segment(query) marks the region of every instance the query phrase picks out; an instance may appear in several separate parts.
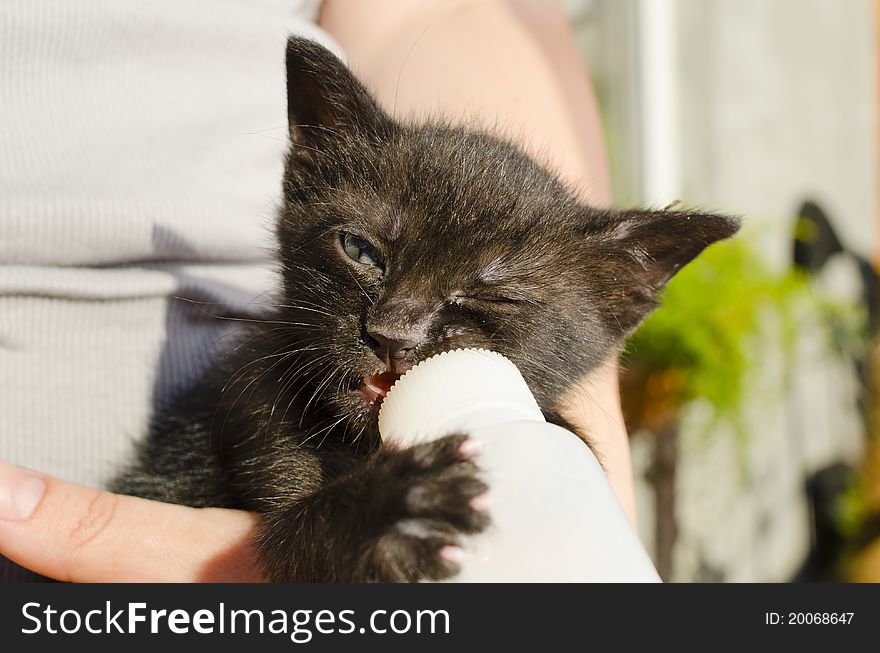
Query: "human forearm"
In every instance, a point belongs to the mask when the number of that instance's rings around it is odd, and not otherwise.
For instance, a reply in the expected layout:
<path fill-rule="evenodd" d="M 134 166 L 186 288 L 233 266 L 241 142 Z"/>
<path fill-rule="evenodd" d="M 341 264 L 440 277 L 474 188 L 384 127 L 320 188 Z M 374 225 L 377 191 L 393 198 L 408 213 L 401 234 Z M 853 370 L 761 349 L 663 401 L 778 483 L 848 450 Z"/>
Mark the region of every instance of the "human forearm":
<path fill-rule="evenodd" d="M 456 2 L 430 0 L 415 2 L 408 0 L 329 0 L 323 4 L 320 24 L 340 42 L 352 67 L 377 94 L 384 107 L 399 117 L 422 117 L 436 115 L 459 122 L 500 128 L 533 154 L 551 165 L 561 177 L 583 189 L 587 200 L 594 204 L 608 204 L 611 195 L 595 98 L 577 53 L 562 9 L 557 3 L 531 0 L 460 0 Z"/>
<path fill-rule="evenodd" d="M 562 9 L 557 3 L 531 0 L 424 0 L 417 2 L 409 0 L 326 0 L 319 21 L 342 46 L 354 71 L 375 91 L 384 107 L 395 115 L 416 118 L 440 115 L 453 121 L 500 128 L 579 190 L 584 200 L 597 206 L 611 202 L 603 141 L 595 99 L 585 71 L 579 59 Z M 559 412 L 582 432 L 589 433 L 617 495 L 630 518 L 635 524 L 635 506 L 629 446 L 618 399 L 616 362 L 612 361 L 584 379 L 563 401 Z"/>

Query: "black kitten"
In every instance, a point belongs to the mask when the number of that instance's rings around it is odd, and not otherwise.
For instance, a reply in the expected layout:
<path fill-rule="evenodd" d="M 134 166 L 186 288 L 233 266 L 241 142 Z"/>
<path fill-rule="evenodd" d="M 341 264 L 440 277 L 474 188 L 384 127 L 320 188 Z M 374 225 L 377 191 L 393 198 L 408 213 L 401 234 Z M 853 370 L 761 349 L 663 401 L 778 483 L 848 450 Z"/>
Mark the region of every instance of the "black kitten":
<path fill-rule="evenodd" d="M 736 219 L 683 212 L 612 211 L 587 208 L 542 167 L 508 143 L 492 136 L 442 124 L 414 125 L 392 120 L 336 57 L 311 41 L 290 39 L 287 51 L 288 99 L 291 146 L 284 179 L 284 204 L 277 223 L 277 255 L 283 278 L 282 303 L 268 319 L 257 324 L 157 421 L 134 466 L 113 484 L 116 491 L 188 505 L 244 508 L 260 513 L 259 558 L 271 580 L 406 581 L 449 578 L 458 568 L 438 552 L 464 534 L 481 531 L 489 519 L 469 501 L 486 490 L 462 433 L 400 451 L 382 447 L 376 428 L 377 407 L 395 378 L 422 358 L 457 347 L 486 347 L 515 361 L 548 417 L 556 422 L 555 403 L 570 384 L 610 355 L 655 305 L 657 294 L 673 274 L 708 245 L 737 231 Z"/>

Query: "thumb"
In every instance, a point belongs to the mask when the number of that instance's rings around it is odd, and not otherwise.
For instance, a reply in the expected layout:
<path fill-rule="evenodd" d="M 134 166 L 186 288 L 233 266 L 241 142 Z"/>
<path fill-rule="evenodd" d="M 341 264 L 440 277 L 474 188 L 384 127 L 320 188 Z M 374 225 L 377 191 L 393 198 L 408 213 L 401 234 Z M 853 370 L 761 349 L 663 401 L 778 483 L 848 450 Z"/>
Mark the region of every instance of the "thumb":
<path fill-rule="evenodd" d="M 197 509 L 109 493 L 58 480 L 23 468 L 0 462 L 0 554 L 37 573 L 57 580 L 73 582 L 225 582 L 262 580 L 251 546 L 256 516 L 242 511 L 219 509 Z"/>

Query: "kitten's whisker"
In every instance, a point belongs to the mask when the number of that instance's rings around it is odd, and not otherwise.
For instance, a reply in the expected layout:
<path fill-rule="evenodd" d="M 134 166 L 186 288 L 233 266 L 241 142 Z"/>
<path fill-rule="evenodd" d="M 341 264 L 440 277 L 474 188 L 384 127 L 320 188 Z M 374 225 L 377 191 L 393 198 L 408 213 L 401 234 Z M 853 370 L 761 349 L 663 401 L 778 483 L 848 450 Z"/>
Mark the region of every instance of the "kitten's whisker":
<path fill-rule="evenodd" d="M 325 359 L 330 357 L 329 353 L 312 361 L 303 367 L 285 386 L 278 394 L 272 406 L 271 414 L 274 415 L 278 401 L 280 401 L 281 397 L 294 382 L 294 378 L 303 374 L 307 371 L 310 366 Z M 302 385 L 290 399 L 286 408 L 279 421 L 280 423 L 284 423 L 286 416 L 296 399 L 302 391 L 315 376 L 320 373 L 320 368 L 308 377 L 308 381 L 303 381 Z"/>
<path fill-rule="evenodd" d="M 311 440 L 316 436 L 321 433 L 327 432 L 327 434 L 335 427 L 347 418 L 344 416 L 339 418 L 334 421 L 328 426 L 315 431 L 310 433 L 304 440 L 302 440 L 301 444 L 305 444 Z M 320 447 L 326 439 L 326 434 L 325 438 L 318 444 L 316 448 L 320 448 Z"/>
<path fill-rule="evenodd" d="M 283 202 L 283 194 L 275 194 L 259 209 L 255 215 L 255 217 L 260 217 L 265 209 L 271 204 L 274 203 Z M 276 209 L 273 213 L 277 214 L 277 205 Z M 270 217 L 268 216 L 261 216 L 264 217 Z"/>
<path fill-rule="evenodd" d="M 299 344 L 304 346 L 296 348 L 296 351 L 305 350 L 309 344 L 322 341 L 320 334 L 309 338 L 302 338 L 291 328 L 284 326 L 259 331 L 236 346 L 233 352 L 238 353 L 252 345 L 255 354 L 281 340 L 281 346 L 274 349 L 273 354 L 292 344 Z M 245 369 L 260 359 L 248 361 L 232 374 L 230 379 L 224 387 L 223 390 L 235 380 L 234 378 L 240 370 Z M 264 338 L 265 334 L 277 332 L 268 338 Z"/>
<path fill-rule="evenodd" d="M 274 308 L 289 308 L 297 310 L 301 310 L 314 312 L 328 316 L 332 317 L 332 314 L 330 312 L 316 308 L 304 306 L 297 304 L 268 304 L 265 306 L 270 306 Z M 316 303 L 314 306 L 318 306 Z"/>
<path fill-rule="evenodd" d="M 250 135 L 268 139 L 284 143 L 285 145 L 289 144 L 289 139 L 256 132 L 242 132 L 241 135 Z"/>
<path fill-rule="evenodd" d="M 320 449 L 335 427 L 341 423 L 346 421 L 346 416 L 343 416 L 327 429 L 325 435 L 315 448 Z M 347 428 L 347 424 L 343 430 L 343 435 L 341 439 L 344 442 L 344 435 Z"/>
<path fill-rule="evenodd" d="M 360 289 L 371 304 L 375 306 L 375 302 L 366 291 L 357 279 L 357 278 L 353 271 L 348 267 L 348 271 Z"/>
<path fill-rule="evenodd" d="M 281 359 L 261 373 L 261 376 L 269 372 L 278 365 L 284 362 L 285 358 L 297 353 L 308 351 L 314 351 L 323 349 L 323 346 L 318 345 L 309 347 L 303 347 L 292 350 L 280 352 L 276 352 L 256 359 L 242 365 L 232 376 L 224 387 L 222 391 L 225 392 L 229 386 L 235 383 L 243 374 L 247 369 L 258 363 L 271 358 L 282 357 Z"/>
<path fill-rule="evenodd" d="M 407 63 L 416 47 L 431 27 L 433 26 L 434 22 L 432 21 L 424 28 L 410 47 L 401 65 L 396 82 L 395 89 L 395 93 L 392 111 L 392 116 L 396 115 L 396 109 L 402 75 Z"/>
<path fill-rule="evenodd" d="M 325 379 L 319 384 L 304 407 L 300 417 L 299 426 L 302 427 L 303 421 L 313 401 L 319 396 L 325 386 L 329 385 L 330 380 L 340 371 L 340 368 L 331 368 Z"/>
<path fill-rule="evenodd" d="M 253 378 L 237 396 L 228 409 L 222 426 L 220 430 L 221 439 L 230 415 L 232 411 L 245 392 L 255 384 L 259 380 L 267 375 L 273 369 L 286 360 L 286 358 L 282 358 L 278 361 L 277 361 L 271 366 Z M 325 356 L 329 356 L 329 354 L 325 354 Z"/>
<path fill-rule="evenodd" d="M 198 301 L 179 296 L 175 296 L 172 298 L 186 302 L 195 306 L 205 315 L 216 319 L 258 324 L 277 324 L 291 326 L 299 326 L 309 328 L 317 328 L 316 325 L 309 323 L 300 323 L 281 320 L 235 317 L 237 316 L 219 315 L 210 313 L 201 308 L 202 305 L 219 305 L 219 303 L 205 302 Z"/>

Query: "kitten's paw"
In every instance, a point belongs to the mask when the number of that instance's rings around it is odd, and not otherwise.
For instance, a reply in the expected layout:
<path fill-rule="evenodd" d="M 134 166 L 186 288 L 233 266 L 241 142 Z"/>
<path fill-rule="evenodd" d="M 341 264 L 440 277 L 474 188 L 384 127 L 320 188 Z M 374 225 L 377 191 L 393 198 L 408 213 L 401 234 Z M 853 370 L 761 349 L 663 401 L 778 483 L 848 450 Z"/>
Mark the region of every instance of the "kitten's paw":
<path fill-rule="evenodd" d="M 479 533 L 489 525 L 487 486 L 480 478 L 476 459 L 482 443 L 462 435 L 456 435 L 385 454 L 376 471 L 387 476 L 389 492 L 384 502 L 386 526 L 370 551 L 370 564 L 378 580 L 398 581 L 441 580 L 457 574 L 466 552 L 461 547 L 461 535 Z"/>

